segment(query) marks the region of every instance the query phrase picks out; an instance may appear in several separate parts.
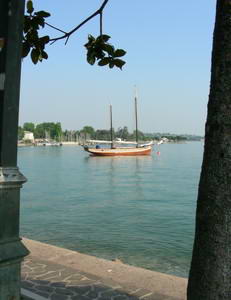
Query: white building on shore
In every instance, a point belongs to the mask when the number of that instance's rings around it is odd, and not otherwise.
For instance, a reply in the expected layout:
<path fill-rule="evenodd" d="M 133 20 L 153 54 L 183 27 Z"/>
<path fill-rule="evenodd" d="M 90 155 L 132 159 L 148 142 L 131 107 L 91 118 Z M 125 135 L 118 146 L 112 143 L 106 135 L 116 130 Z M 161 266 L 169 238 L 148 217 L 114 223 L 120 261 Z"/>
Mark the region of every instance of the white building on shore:
<path fill-rule="evenodd" d="M 28 131 L 24 131 L 24 134 L 23 141 L 31 141 L 29 142 L 34 143 L 34 134 L 33 133 Z"/>

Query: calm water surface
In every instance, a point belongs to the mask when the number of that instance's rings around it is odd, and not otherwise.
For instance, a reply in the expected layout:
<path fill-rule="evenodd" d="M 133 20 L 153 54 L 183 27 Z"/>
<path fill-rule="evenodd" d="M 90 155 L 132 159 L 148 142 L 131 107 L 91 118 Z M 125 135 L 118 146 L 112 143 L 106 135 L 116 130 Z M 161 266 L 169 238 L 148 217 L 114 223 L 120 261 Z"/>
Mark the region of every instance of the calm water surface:
<path fill-rule="evenodd" d="M 119 258 L 129 264 L 180 276 L 187 276 L 191 257 L 194 229 L 194 219 L 198 184 L 202 159 L 203 143 L 199 142 L 193 142 L 184 144 L 166 144 L 155 147 L 151 157 L 91 157 L 79 147 L 75 146 L 51 147 L 27 147 L 19 149 L 18 158 L 18 164 L 22 172 L 28 179 L 21 192 L 21 235 L 37 240 L 75 250 L 107 259 Z M 161 154 L 157 155 L 158 150 Z"/>

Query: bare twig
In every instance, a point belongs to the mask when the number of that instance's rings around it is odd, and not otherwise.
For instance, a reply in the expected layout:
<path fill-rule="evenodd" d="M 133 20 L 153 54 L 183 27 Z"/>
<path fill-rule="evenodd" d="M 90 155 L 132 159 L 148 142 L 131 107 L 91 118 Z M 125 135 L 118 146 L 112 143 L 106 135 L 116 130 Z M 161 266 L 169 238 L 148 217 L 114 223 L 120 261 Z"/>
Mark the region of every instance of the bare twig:
<path fill-rule="evenodd" d="M 60 31 L 64 33 L 65 34 L 59 37 L 50 39 L 50 40 L 52 43 L 52 44 L 57 41 L 62 39 L 66 39 L 65 45 L 66 44 L 70 36 L 75 32 L 81 27 L 93 18 L 99 14 L 101 20 L 101 18 L 103 10 L 108 2 L 110 0 L 104 0 L 103 3 L 100 8 L 91 15 L 78 25 L 70 31 L 68 32 L 67 33 L 49 24 L 48 26 L 53 27 L 55 29 Z M 102 29 L 102 28 L 101 24 L 100 27 L 100 33 Z M 103 20 L 99 21 L 101 22 Z"/>
<path fill-rule="evenodd" d="M 45 23 L 46 25 L 52 28 L 65 34 L 66 34 L 68 33 L 64 31 L 46 22 Z"/>
<path fill-rule="evenodd" d="M 66 45 L 68 41 L 70 36 L 68 36 L 65 42 L 65 46 Z"/>

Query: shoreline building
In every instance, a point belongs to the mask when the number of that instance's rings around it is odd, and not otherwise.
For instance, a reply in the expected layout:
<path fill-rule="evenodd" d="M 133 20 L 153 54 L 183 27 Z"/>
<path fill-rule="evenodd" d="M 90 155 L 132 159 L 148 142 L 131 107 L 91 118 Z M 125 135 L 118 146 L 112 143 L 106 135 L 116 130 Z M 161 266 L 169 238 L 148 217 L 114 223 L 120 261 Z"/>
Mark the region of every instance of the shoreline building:
<path fill-rule="evenodd" d="M 23 141 L 31 141 L 29 142 L 34 143 L 34 141 L 35 141 L 33 132 L 25 131 L 24 130 L 24 134 Z"/>

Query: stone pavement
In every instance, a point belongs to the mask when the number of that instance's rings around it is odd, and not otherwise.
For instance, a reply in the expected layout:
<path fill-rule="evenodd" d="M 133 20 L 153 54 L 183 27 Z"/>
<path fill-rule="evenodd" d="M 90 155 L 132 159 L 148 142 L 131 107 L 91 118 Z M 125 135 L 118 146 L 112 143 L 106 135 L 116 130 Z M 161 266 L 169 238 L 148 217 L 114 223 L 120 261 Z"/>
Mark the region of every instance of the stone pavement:
<path fill-rule="evenodd" d="M 22 290 L 38 295 L 38 299 L 65 300 L 135 300 L 143 299 L 148 300 L 186 300 L 185 294 L 187 281 L 185 279 L 150 271 L 126 265 L 121 263 L 108 261 L 65 249 L 26 239 L 22 239 L 24 243 L 32 253 L 24 260 L 22 267 Z"/>

